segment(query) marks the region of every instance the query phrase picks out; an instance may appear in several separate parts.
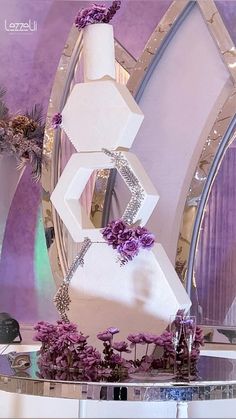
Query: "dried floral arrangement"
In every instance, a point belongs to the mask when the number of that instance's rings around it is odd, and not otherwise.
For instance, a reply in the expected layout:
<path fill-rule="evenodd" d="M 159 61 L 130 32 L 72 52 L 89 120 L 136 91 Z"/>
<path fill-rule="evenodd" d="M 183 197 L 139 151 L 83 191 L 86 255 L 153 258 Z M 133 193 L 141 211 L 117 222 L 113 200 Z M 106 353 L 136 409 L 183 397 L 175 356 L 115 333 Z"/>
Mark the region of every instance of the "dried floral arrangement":
<path fill-rule="evenodd" d="M 125 264 L 136 256 L 137 256 L 141 249 L 145 249 L 149 250 L 153 247 L 155 242 L 155 238 L 154 234 L 150 233 L 146 228 L 140 226 L 136 227 L 130 226 L 120 219 L 110 222 L 102 231 L 103 237 L 108 244 L 118 251 L 118 259 L 120 262 L 121 266 Z"/>
<path fill-rule="evenodd" d="M 4 97 L 6 93 L 6 89 L 0 88 L 0 154 L 15 156 L 17 163 L 17 168 L 21 170 L 25 165 L 30 164 L 32 168 L 32 176 L 34 180 L 38 181 L 41 175 L 41 171 L 43 154 L 42 152 L 43 148 L 43 142 L 45 126 L 43 122 L 43 118 L 42 107 L 39 105 L 35 105 L 31 112 L 27 112 L 23 114 L 10 115 L 9 111 L 4 101 Z"/>
<path fill-rule="evenodd" d="M 113 1 L 110 7 L 106 8 L 106 7 L 103 3 L 103 5 L 92 4 L 92 6 L 84 9 L 81 9 L 76 17 L 75 22 L 75 26 L 80 30 L 91 24 L 102 23 L 109 23 L 113 17 L 120 8 L 121 4 L 121 1 Z"/>
<path fill-rule="evenodd" d="M 173 368 L 173 364 L 175 356 L 174 351 L 171 332 L 166 331 L 160 336 L 148 333 L 129 334 L 126 341 L 114 341 L 114 336 L 120 332 L 116 327 L 111 327 L 103 332 L 97 334 L 97 338 L 103 342 L 103 353 L 101 353 L 87 342 L 88 336 L 78 331 L 77 326 L 69 322 L 58 321 L 55 325 L 47 322 L 40 322 L 35 326 L 36 334 L 34 339 L 42 343 L 38 358 L 39 374 L 41 378 L 64 380 L 108 381 L 113 382 L 119 381 L 128 377 L 130 373 L 139 372 L 148 372 L 155 370 Z M 194 374 L 196 371 L 196 362 L 200 353 L 200 348 L 204 343 L 202 330 L 197 326 L 191 357 L 191 369 Z M 187 361 L 188 357 L 187 351 L 182 341 L 178 355 L 178 362 L 179 368 Z M 131 353 L 133 349 L 134 353 L 131 359 L 126 359 L 121 355 L 124 353 Z"/>

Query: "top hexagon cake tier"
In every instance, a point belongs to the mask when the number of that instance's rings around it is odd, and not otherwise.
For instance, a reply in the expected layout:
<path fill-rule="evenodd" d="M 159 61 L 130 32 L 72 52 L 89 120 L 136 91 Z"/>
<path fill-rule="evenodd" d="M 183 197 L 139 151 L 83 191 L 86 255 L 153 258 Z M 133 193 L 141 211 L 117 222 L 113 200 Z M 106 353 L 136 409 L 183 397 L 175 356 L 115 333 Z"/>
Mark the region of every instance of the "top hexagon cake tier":
<path fill-rule="evenodd" d="M 114 150 L 119 147 L 130 148 L 136 136 L 144 117 L 144 116 L 126 86 L 118 83 L 113 80 L 103 80 L 86 83 L 79 83 L 75 85 L 62 112 L 62 127 L 73 144 L 77 151 L 99 151 L 103 148 Z"/>

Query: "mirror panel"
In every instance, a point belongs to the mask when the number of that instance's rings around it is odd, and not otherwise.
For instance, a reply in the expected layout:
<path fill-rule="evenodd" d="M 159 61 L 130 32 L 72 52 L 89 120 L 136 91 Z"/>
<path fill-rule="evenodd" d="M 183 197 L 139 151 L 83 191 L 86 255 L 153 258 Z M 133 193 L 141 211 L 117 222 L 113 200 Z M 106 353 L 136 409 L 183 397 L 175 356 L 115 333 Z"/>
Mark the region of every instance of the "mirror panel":
<path fill-rule="evenodd" d="M 219 163 L 204 212 L 198 239 L 194 262 L 194 287 L 191 294 L 194 305 L 192 309 L 197 315 L 200 323 L 208 325 L 217 325 L 234 326 L 236 314 L 236 284 L 235 280 L 236 270 L 236 260 L 235 256 L 236 246 L 235 216 L 236 212 L 236 174 L 235 170 L 236 164 L 236 130 L 231 139 L 233 142 L 228 146 L 222 159 Z"/>

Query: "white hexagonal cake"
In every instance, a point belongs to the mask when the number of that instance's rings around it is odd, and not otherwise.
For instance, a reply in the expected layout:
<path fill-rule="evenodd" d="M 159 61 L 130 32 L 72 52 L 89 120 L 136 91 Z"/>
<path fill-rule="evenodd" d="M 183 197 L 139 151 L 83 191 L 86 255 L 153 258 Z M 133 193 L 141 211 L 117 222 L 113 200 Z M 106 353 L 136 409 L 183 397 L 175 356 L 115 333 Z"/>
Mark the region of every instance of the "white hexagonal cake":
<path fill-rule="evenodd" d="M 62 127 L 73 144 L 77 151 L 97 151 L 106 148 L 113 151 L 119 147 L 130 148 L 144 118 L 143 114 L 130 93 L 126 86 L 118 83 L 113 80 L 101 80 L 85 83 L 79 83 L 75 85 L 62 112 Z"/>
<path fill-rule="evenodd" d="M 96 152 L 92 153 L 77 153 L 73 154 L 63 172 L 51 196 L 51 200 L 53 204 L 72 237 L 75 242 L 79 242 L 83 241 L 84 237 L 88 237 L 93 241 L 98 241 L 102 242 L 103 238 L 99 228 L 95 228 L 90 219 L 86 209 L 80 199 L 91 176 L 93 175 L 94 169 L 110 169 L 115 167 L 115 164 L 111 157 L 101 152 Z M 131 171 L 132 176 L 137 178 L 140 189 L 140 205 L 133 219 L 134 224 L 137 220 L 142 225 L 146 224 L 154 209 L 159 198 L 158 194 L 138 159 L 135 155 L 129 152 L 123 152 L 117 154 L 125 158 Z M 128 185 L 131 189 L 131 198 L 126 208 L 125 214 L 128 208 L 136 205 L 136 193 L 137 187 L 132 194 L 132 187 Z"/>

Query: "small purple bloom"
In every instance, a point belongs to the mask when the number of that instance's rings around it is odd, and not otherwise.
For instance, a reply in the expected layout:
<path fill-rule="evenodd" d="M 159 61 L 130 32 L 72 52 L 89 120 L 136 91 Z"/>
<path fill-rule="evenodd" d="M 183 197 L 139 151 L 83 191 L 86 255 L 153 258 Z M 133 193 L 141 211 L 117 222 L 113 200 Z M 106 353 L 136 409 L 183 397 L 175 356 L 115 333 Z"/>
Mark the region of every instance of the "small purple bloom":
<path fill-rule="evenodd" d="M 63 332 L 77 332 L 77 327 L 76 325 L 72 323 L 68 323 L 61 321 L 57 321 L 57 325 L 58 331 Z"/>
<path fill-rule="evenodd" d="M 131 347 L 135 345 L 132 344 L 136 344 L 139 343 L 143 344 L 145 343 L 143 337 L 143 333 L 138 333 L 136 334 L 129 334 L 127 338 L 131 343 Z"/>
<path fill-rule="evenodd" d="M 121 5 L 121 1 L 113 1 L 111 6 L 108 9 L 105 17 L 103 21 L 105 23 L 109 23 L 110 21 L 113 17 L 117 11 L 118 10 L 119 10 Z"/>
<path fill-rule="evenodd" d="M 113 336 L 111 332 L 107 330 L 108 331 L 101 332 L 97 334 L 97 338 L 100 340 L 105 341 L 103 342 L 107 341 L 111 341 L 112 340 L 112 336 Z"/>
<path fill-rule="evenodd" d="M 126 228 L 126 224 L 121 220 L 115 220 L 117 221 L 113 221 L 111 224 L 113 234 L 117 234 L 116 235 L 120 234 L 124 232 Z"/>
<path fill-rule="evenodd" d="M 111 362 L 114 363 L 118 364 L 118 365 L 122 363 L 122 360 L 119 354 L 115 353 L 114 352 L 111 356 Z"/>
<path fill-rule="evenodd" d="M 112 233 L 111 233 L 107 235 L 106 240 L 108 243 L 108 244 L 113 246 L 113 248 L 117 248 L 118 244 L 118 240 L 117 235 L 116 235 Z"/>
<path fill-rule="evenodd" d="M 61 113 L 57 113 L 53 116 L 52 121 L 52 125 L 54 129 L 58 128 L 62 122 L 62 117 Z"/>
<path fill-rule="evenodd" d="M 151 233 L 146 233 L 141 236 L 139 240 L 140 244 L 143 249 L 149 249 L 154 246 L 155 240 L 155 236 Z"/>
<path fill-rule="evenodd" d="M 132 352 L 128 349 L 128 343 L 124 341 L 119 341 L 121 342 L 114 342 L 112 345 L 113 348 L 119 352 L 124 352 L 128 353 Z"/>
<path fill-rule="evenodd" d="M 145 234 L 149 232 L 148 231 L 145 227 L 138 226 L 135 230 L 135 235 L 138 237 L 140 237 Z"/>
<path fill-rule="evenodd" d="M 124 229 L 124 231 L 118 234 L 118 239 L 119 243 L 125 242 L 126 241 L 130 239 L 133 233 L 131 229 Z"/>
<path fill-rule="evenodd" d="M 113 335 L 119 333 L 120 331 L 118 328 L 114 327 L 109 327 L 107 330 L 107 332 L 111 333 Z"/>
<path fill-rule="evenodd" d="M 155 343 L 156 339 L 158 338 L 158 336 L 151 334 L 147 333 L 143 333 L 143 338 L 144 342 L 148 344 Z"/>

